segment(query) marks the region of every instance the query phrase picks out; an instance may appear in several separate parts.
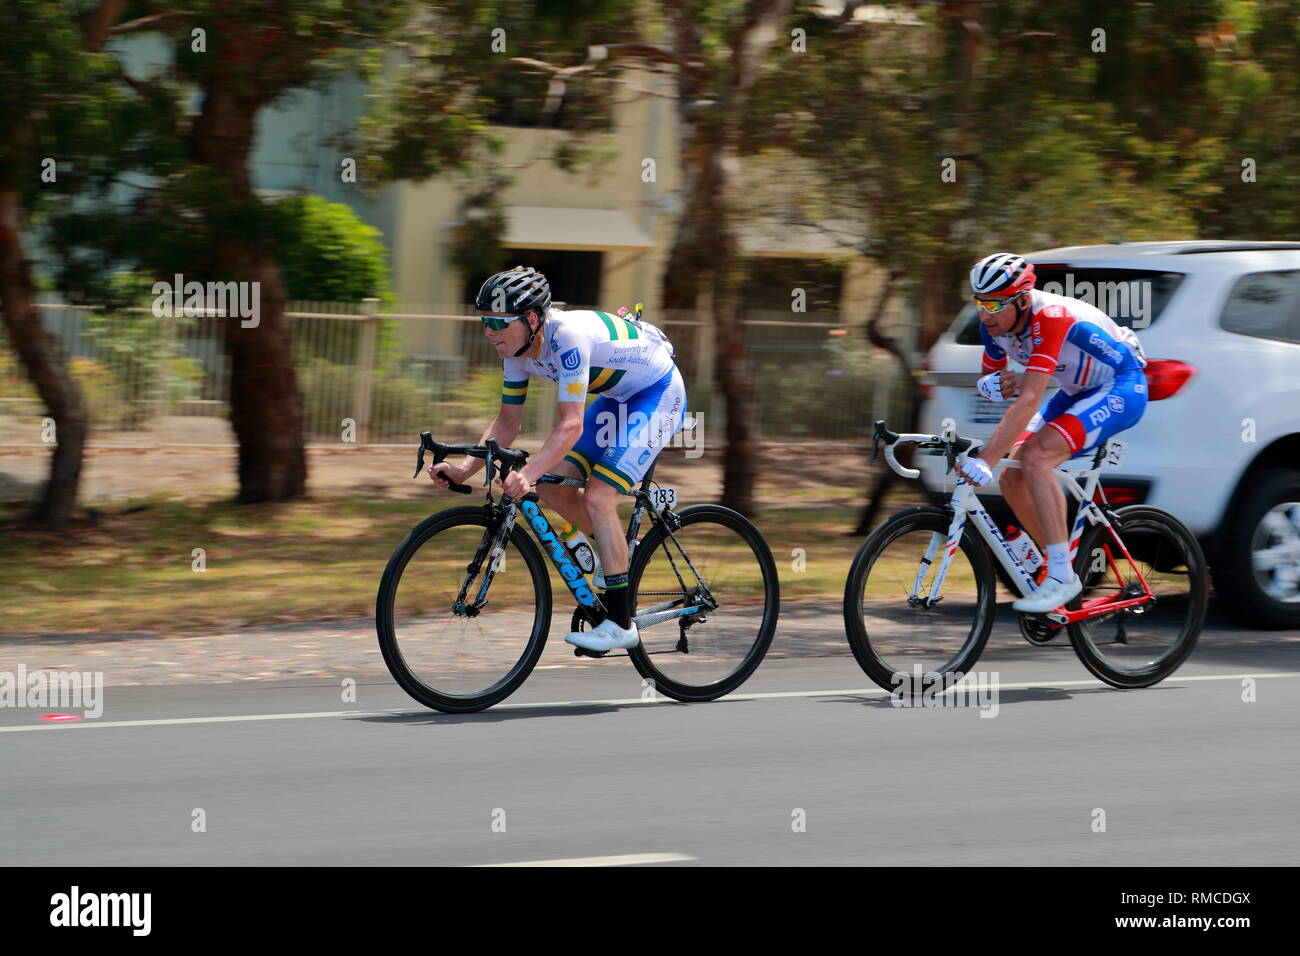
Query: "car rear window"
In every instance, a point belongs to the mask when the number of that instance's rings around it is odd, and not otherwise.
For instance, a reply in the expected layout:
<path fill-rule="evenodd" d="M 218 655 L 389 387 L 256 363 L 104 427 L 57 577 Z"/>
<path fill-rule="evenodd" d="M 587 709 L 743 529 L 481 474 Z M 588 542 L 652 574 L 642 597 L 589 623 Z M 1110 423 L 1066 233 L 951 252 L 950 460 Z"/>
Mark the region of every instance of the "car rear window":
<path fill-rule="evenodd" d="M 1036 289 L 1076 298 L 1098 307 L 1120 325 L 1140 332 L 1158 320 L 1185 274 L 1164 271 L 1112 268 L 1080 268 L 1035 264 Z M 958 344 L 980 345 L 979 320 L 975 306 L 969 302 L 959 313 L 953 326 Z"/>
<path fill-rule="evenodd" d="M 1235 284 L 1225 304 L 1220 321 L 1222 329 L 1244 335 L 1294 342 L 1300 342 L 1300 270 L 1253 273 L 1240 277 Z"/>

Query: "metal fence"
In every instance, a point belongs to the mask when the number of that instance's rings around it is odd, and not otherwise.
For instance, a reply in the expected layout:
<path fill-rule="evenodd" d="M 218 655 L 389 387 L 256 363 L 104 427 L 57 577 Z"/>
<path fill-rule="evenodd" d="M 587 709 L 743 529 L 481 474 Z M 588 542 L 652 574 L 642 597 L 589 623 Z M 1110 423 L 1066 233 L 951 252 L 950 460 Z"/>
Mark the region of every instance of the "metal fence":
<path fill-rule="evenodd" d="M 286 314 L 294 343 L 297 376 L 304 399 L 306 438 L 312 443 L 407 444 L 419 431 L 431 428 L 443 440 L 476 440 L 500 406 L 500 362 L 484 337 L 477 314 L 424 314 L 368 300 L 362 303 L 292 302 Z M 110 313 L 97 309 L 47 303 L 40 306 L 44 327 L 61 342 L 91 413 L 93 445 L 231 444 L 227 420 L 230 370 L 224 344 L 225 316 L 159 317 L 147 306 Z M 902 401 L 902 378 L 891 357 L 864 344 L 860 329 L 841 324 L 834 312 L 792 316 L 788 312 L 752 313 L 745 322 L 747 349 L 757 393 L 759 433 L 767 441 L 863 438 L 873 418 L 890 416 Z M 720 440 L 725 428 L 724 404 L 713 383 L 713 341 L 710 321 L 693 312 L 647 316 L 671 338 L 687 387 L 689 407 L 705 440 Z M 38 428 L 45 411 L 12 351 L 0 339 L 0 445 L 40 444 Z M 525 411 L 523 435 L 540 438 L 555 421 L 554 385 L 535 381 Z"/>

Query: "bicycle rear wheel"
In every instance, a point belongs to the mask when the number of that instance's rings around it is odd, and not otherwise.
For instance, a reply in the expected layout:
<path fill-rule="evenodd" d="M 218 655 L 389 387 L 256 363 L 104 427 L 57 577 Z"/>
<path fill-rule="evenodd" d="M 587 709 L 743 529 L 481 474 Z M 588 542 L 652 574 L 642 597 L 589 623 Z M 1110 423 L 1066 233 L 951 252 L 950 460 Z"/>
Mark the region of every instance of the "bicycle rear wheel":
<path fill-rule="evenodd" d="M 1116 511 L 1116 528 L 1137 569 L 1152 590 L 1152 602 L 1067 626 L 1071 641 L 1083 665 L 1100 680 L 1120 688 L 1148 687 L 1171 675 L 1192 652 L 1204 621 L 1208 592 L 1208 569 L 1196 537 L 1176 518 L 1154 507 L 1134 505 Z M 1085 587 L 1071 607 L 1142 593 L 1141 583 L 1106 527 L 1093 524 L 1082 537 L 1076 558 L 1076 569 Z"/>
<path fill-rule="evenodd" d="M 517 524 L 507 538 L 502 561 L 493 574 L 485 606 L 458 613 L 453 609 L 469 575 L 470 564 L 480 565 L 464 593 L 464 604 L 473 604 L 491 563 L 490 548 L 496 531 L 483 508 L 454 508 L 435 515 L 418 524 L 394 552 L 383 575 L 377 596 L 376 621 L 379 643 L 390 672 L 407 693 L 425 706 L 449 713 L 480 711 L 508 697 L 523 683 L 543 651 L 551 620 L 551 589 L 543 558 L 534 543 Z"/>
<path fill-rule="evenodd" d="M 639 673 L 667 696 L 684 701 L 711 701 L 738 688 L 761 662 L 772 639 L 779 611 L 779 581 L 770 549 L 754 525 L 734 510 L 715 505 L 693 505 L 675 514 L 681 525 L 670 534 L 662 522 L 655 523 L 634 550 L 629 575 L 631 600 L 642 642 L 628 654 Z"/>
<path fill-rule="evenodd" d="M 943 554 L 950 518 L 944 509 L 924 507 L 906 510 L 891 517 L 869 535 L 853 561 L 846 584 L 844 610 L 847 638 L 857 661 L 870 678 L 886 690 L 912 696 L 936 685 L 932 675 L 964 674 L 976 663 L 994 623 L 996 579 L 985 545 L 966 530 L 953 555 L 937 604 L 929 605 L 934 578 Z"/>

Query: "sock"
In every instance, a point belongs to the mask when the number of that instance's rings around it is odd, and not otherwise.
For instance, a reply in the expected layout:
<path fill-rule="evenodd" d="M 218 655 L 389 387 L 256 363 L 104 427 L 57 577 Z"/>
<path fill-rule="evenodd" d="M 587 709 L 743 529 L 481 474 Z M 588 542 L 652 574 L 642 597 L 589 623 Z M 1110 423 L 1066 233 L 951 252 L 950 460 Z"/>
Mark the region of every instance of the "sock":
<path fill-rule="evenodd" d="M 606 589 L 602 595 L 602 601 L 605 605 L 609 613 L 608 618 L 625 630 L 631 627 L 628 584 L 628 575 L 626 571 L 620 574 L 605 574 Z"/>
<path fill-rule="evenodd" d="M 1069 558 L 1068 542 L 1062 542 L 1057 544 L 1049 544 L 1046 549 L 1048 560 L 1048 575 L 1053 578 L 1064 583 L 1068 583 L 1074 579 L 1075 573 L 1070 563 Z"/>

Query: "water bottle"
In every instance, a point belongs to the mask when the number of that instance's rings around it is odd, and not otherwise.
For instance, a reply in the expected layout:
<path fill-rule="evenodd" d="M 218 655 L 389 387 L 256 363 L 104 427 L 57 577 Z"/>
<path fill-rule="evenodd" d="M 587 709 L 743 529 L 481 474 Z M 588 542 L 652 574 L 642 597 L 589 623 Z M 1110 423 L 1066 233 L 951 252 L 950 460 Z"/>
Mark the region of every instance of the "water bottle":
<path fill-rule="evenodd" d="M 560 528 L 560 537 L 565 543 L 577 564 L 585 574 L 590 574 L 596 569 L 596 562 L 595 553 L 588 540 L 580 530 L 567 522 L 563 522 Z"/>
<path fill-rule="evenodd" d="M 1013 525 L 1007 528 L 1007 542 L 1012 551 L 1025 569 L 1032 575 L 1043 562 L 1043 557 L 1035 545 L 1031 537 L 1023 532 L 1023 530 Z"/>

